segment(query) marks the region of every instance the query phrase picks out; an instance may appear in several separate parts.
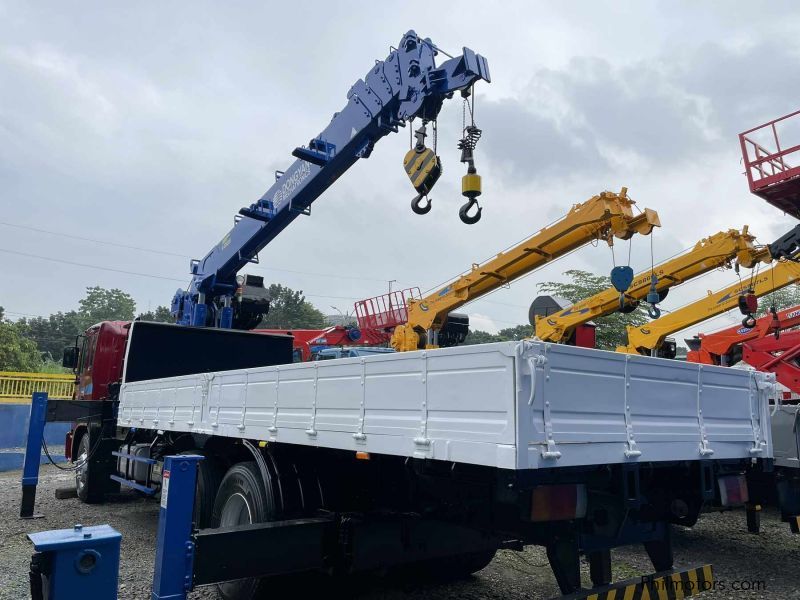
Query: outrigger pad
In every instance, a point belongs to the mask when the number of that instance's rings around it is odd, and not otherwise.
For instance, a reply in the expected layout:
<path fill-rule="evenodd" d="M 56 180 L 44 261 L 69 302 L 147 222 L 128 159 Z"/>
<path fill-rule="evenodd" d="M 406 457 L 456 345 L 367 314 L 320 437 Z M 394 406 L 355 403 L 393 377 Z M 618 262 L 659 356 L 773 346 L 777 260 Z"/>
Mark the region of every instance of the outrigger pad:
<path fill-rule="evenodd" d="M 604 586 L 578 592 L 565 596 L 560 596 L 552 600 L 622 600 L 655 600 L 661 598 L 668 598 L 678 600 L 692 597 L 714 588 L 713 570 L 711 565 L 704 565 L 690 568 L 665 571 Z"/>

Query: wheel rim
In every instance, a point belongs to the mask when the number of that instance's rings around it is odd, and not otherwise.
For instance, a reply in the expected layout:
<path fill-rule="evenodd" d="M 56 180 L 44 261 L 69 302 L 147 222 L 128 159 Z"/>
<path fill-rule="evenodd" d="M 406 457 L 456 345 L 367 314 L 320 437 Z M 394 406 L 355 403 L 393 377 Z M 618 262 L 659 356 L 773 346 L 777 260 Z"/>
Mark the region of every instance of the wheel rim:
<path fill-rule="evenodd" d="M 248 524 L 253 522 L 251 507 L 244 495 L 237 492 L 229 497 L 226 501 L 220 513 L 220 527 L 225 527 Z M 251 594 L 257 579 L 251 578 L 221 583 L 217 585 L 225 598 L 238 598 L 242 591 L 249 588 Z"/>
<path fill-rule="evenodd" d="M 79 448 L 80 453 L 77 458 L 77 464 L 82 465 L 75 471 L 76 489 L 80 495 L 87 485 L 88 471 L 88 444 L 84 444 L 85 436 L 81 441 Z"/>
<path fill-rule="evenodd" d="M 246 524 L 252 524 L 252 513 L 249 504 L 243 494 L 239 493 L 235 493 L 227 499 L 222 509 L 220 517 L 220 527 L 227 527 Z"/>

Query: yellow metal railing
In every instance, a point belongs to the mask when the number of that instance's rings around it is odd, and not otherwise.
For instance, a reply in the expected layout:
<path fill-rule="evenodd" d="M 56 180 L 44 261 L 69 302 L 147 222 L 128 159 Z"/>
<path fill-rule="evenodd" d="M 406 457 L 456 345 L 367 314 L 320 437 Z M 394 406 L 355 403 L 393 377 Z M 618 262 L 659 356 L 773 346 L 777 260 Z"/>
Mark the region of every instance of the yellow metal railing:
<path fill-rule="evenodd" d="M 62 399 L 71 399 L 75 380 L 75 375 L 65 374 L 10 372 L 0 371 L 0 403 L 29 403 L 34 392 L 47 392 L 49 398 Z"/>

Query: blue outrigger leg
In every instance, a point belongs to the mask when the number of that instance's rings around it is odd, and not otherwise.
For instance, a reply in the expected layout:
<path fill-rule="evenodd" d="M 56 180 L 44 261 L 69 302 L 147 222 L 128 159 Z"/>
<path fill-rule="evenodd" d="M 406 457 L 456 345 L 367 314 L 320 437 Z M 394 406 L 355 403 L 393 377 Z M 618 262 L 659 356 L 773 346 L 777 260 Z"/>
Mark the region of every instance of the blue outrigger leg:
<path fill-rule="evenodd" d="M 184 600 L 193 586 L 193 570 L 194 544 L 192 537 L 194 527 L 193 520 L 194 497 L 198 466 L 203 457 L 198 455 L 165 456 L 162 474 L 162 483 L 155 563 L 151 600 Z"/>
<path fill-rule="evenodd" d="M 20 518 L 25 519 L 39 518 L 43 516 L 34 512 L 36 493 L 41 455 L 41 450 L 45 428 L 48 396 L 46 392 L 35 392 L 32 397 L 25 454 L 24 458 L 22 484 L 22 494 L 20 512 Z"/>

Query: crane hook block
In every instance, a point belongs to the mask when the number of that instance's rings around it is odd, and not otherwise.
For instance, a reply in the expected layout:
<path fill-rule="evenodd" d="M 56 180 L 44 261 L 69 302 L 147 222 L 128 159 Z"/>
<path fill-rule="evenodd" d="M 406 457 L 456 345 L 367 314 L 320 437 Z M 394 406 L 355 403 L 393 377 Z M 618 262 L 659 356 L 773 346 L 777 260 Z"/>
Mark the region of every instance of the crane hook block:
<path fill-rule="evenodd" d="M 426 214 L 430 209 L 430 201 L 423 211 L 419 205 L 421 198 L 429 193 L 441 175 L 442 171 L 440 158 L 435 154 L 433 150 L 424 146 L 418 145 L 406 153 L 403 161 L 406 172 L 413 186 L 419 195 L 412 202 L 412 208 L 416 214 Z"/>
<path fill-rule="evenodd" d="M 751 315 L 758 311 L 758 299 L 753 290 L 747 290 L 738 297 L 738 305 L 740 312 L 744 315 Z"/>
<path fill-rule="evenodd" d="M 478 204 L 477 197 L 481 195 L 481 177 L 471 168 L 462 178 L 462 195 L 468 198 L 468 202 L 462 205 L 459 211 L 459 216 L 463 223 L 470 225 L 476 223 L 481 219 L 482 208 Z M 478 210 L 472 215 L 467 214 L 476 205 Z"/>
<path fill-rule="evenodd" d="M 753 315 L 758 309 L 758 300 L 753 290 L 747 290 L 738 297 L 738 306 L 740 311 L 745 317 L 742 321 L 743 326 L 751 329 L 756 326 L 756 320 Z"/>
<path fill-rule="evenodd" d="M 633 280 L 634 274 L 632 267 L 628 266 L 616 266 L 611 270 L 610 279 L 613 287 L 621 294 L 628 290 Z"/>

